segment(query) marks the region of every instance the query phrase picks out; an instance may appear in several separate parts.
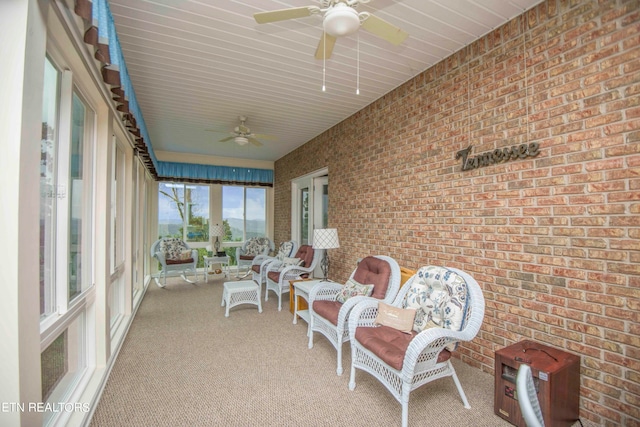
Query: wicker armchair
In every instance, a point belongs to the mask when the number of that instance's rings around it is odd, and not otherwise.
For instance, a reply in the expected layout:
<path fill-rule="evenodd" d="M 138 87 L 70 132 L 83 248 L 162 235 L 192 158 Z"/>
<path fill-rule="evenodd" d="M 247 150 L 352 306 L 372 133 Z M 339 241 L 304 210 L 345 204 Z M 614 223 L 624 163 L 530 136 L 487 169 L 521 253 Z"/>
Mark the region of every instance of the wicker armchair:
<path fill-rule="evenodd" d="M 268 264 L 266 275 L 266 280 L 265 301 L 268 301 L 269 291 L 273 291 L 278 297 L 278 311 L 281 311 L 282 305 L 282 294 L 290 292 L 289 280 L 293 280 L 307 277 L 313 274 L 314 269 L 319 261 L 322 250 L 315 250 L 309 245 L 301 245 L 297 251 L 294 257 L 300 260 L 302 264 L 289 264 L 284 261 L 274 261 Z"/>
<path fill-rule="evenodd" d="M 342 375 L 343 371 L 342 362 L 342 351 L 343 343 L 349 341 L 348 318 L 352 308 L 359 302 L 367 298 L 381 300 L 390 304 L 394 299 L 400 287 L 401 276 L 399 265 L 394 259 L 387 256 L 378 255 L 367 257 L 361 260 L 357 267 L 352 273 L 350 278 L 361 284 L 374 284 L 373 291 L 371 297 L 355 296 L 348 298 L 343 304 L 335 299 L 345 286 L 331 282 L 323 282 L 313 287 L 309 295 L 310 330 L 308 347 L 313 348 L 313 332 L 319 332 L 326 337 L 337 350 L 337 375 Z"/>
<path fill-rule="evenodd" d="M 184 241 L 178 238 L 163 238 L 153 243 L 150 249 L 150 253 L 152 257 L 157 259 L 161 265 L 161 270 L 158 274 L 162 277 L 162 285 L 157 277 L 155 277 L 156 284 L 160 287 L 166 286 L 166 277 L 168 272 L 178 271 L 182 272 L 181 277 L 186 281 L 190 283 L 194 283 L 194 281 L 188 279 L 186 275 L 187 271 L 191 271 L 195 275 L 197 281 L 197 272 L 196 268 L 198 260 L 198 251 L 189 247 Z"/>
<path fill-rule="evenodd" d="M 255 257 L 259 255 L 269 255 L 269 253 L 275 249 L 274 243 L 267 237 L 254 237 L 246 240 L 242 246 L 236 248 L 236 257 L 238 272 L 237 276 L 239 277 L 241 267 L 247 267 L 248 270 L 244 277 L 251 273 L 251 266 Z"/>
<path fill-rule="evenodd" d="M 516 389 L 518 398 L 518 402 L 521 413 L 527 427 L 545 427 L 544 419 L 537 394 L 537 392 L 530 365 L 523 363 L 519 367 L 516 378 Z"/>
<path fill-rule="evenodd" d="M 266 273 L 269 263 L 275 260 L 282 261 L 287 257 L 292 257 L 296 252 L 298 248 L 297 242 L 293 240 L 281 242 L 278 252 L 274 257 L 262 254 L 255 257 L 252 262 L 251 268 L 253 280 L 260 285 L 266 281 Z"/>
<path fill-rule="evenodd" d="M 484 315 L 484 298 L 478 283 L 468 274 L 458 269 L 441 267 L 422 267 L 402 288 L 391 305 L 402 308 L 419 306 L 415 314 L 414 327 L 423 328 L 421 332 L 412 331 L 408 334 L 387 326 L 375 326 L 378 309 L 378 301 L 367 300 L 355 305 L 349 318 L 349 330 L 351 345 L 351 371 L 349 387 L 352 391 L 355 387 L 355 371 L 359 369 L 369 373 L 381 382 L 402 405 L 402 427 L 408 426 L 408 406 L 410 392 L 427 383 L 448 376 L 452 377 L 465 408 L 471 408 L 449 358 L 459 342 L 472 340 L 480 329 Z"/>

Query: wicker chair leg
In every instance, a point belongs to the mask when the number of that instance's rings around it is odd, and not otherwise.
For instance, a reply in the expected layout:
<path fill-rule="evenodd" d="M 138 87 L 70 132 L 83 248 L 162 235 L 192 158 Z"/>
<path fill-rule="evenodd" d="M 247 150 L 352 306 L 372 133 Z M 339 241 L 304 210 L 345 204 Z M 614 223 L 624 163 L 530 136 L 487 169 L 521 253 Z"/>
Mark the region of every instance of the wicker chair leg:
<path fill-rule="evenodd" d="M 455 384 L 462 400 L 463 404 L 466 409 L 470 409 L 471 407 L 467 399 L 457 375 L 455 370 L 452 365 L 451 367 L 451 363 L 452 362 L 448 361 L 452 373 L 452 377 Z"/>
<path fill-rule="evenodd" d="M 407 427 L 408 425 L 408 401 L 402 403 L 402 427 Z"/>

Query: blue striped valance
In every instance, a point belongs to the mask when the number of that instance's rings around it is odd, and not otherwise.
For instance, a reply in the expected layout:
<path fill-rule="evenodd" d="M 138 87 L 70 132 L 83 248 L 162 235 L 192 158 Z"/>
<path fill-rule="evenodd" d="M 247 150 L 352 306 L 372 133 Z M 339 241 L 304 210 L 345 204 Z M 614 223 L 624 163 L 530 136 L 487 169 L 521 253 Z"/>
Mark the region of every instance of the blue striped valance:
<path fill-rule="evenodd" d="M 158 172 L 162 181 L 171 180 L 186 182 L 195 182 L 229 184 L 268 186 L 273 186 L 274 174 L 273 170 L 242 167 L 234 167 L 171 162 L 158 161 Z"/>
<path fill-rule="evenodd" d="M 94 47 L 94 56 L 102 65 L 101 71 L 104 82 L 109 86 L 118 110 L 123 113 L 123 120 L 129 131 L 135 138 L 135 147 L 137 155 L 142 159 L 152 176 L 157 177 L 157 170 L 158 161 L 154 153 L 143 116 L 135 94 L 122 52 L 113 18 L 107 0 L 76 0 L 74 12 L 89 24 L 84 36 L 84 41 Z"/>
<path fill-rule="evenodd" d="M 123 120 L 129 131 L 134 136 L 136 153 L 156 180 L 247 185 L 273 186 L 273 170 L 166 162 L 158 161 L 153 150 L 144 119 L 134 91 L 122 52 L 113 18 L 107 0 L 76 0 L 74 12 L 85 20 L 88 28 L 84 36 L 84 41 L 94 47 L 94 56 L 102 65 L 101 69 L 103 80 L 109 87 L 118 110 L 123 113 Z"/>

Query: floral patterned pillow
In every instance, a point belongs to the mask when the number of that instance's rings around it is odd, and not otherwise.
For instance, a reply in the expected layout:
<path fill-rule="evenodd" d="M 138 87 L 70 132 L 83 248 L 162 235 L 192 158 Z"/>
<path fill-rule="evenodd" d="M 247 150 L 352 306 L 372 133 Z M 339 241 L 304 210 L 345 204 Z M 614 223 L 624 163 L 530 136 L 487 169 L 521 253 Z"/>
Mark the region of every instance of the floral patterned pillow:
<path fill-rule="evenodd" d="M 369 296 L 373 293 L 374 285 L 372 284 L 361 284 L 354 280 L 355 279 L 350 278 L 346 283 L 341 290 L 336 296 L 336 301 L 342 303 L 346 302 L 350 298 L 356 296 Z"/>
<path fill-rule="evenodd" d="M 433 327 L 441 327 L 458 331 L 462 329 L 467 309 L 468 301 L 467 284 L 461 276 L 444 267 L 428 266 L 418 270 L 416 277 L 405 297 L 404 308 L 416 308 L 416 315 L 413 329 L 417 332 Z M 455 349 L 455 345 L 447 347 L 451 349 Z"/>
<path fill-rule="evenodd" d="M 293 247 L 293 242 L 289 241 L 285 242 L 283 242 L 280 246 L 279 251 L 275 258 L 280 261 L 281 261 L 286 257 L 287 257 L 291 254 Z"/>
<path fill-rule="evenodd" d="M 263 237 L 257 238 L 252 238 L 248 240 L 245 249 L 245 255 L 254 256 L 260 255 L 260 254 L 264 253 L 265 249 L 269 247 L 270 243 L 269 239 Z"/>
<path fill-rule="evenodd" d="M 165 259 L 174 260 L 180 260 L 183 251 L 189 249 L 186 245 L 181 239 L 177 238 L 166 238 L 161 241 L 160 246 L 160 252 L 164 253 Z"/>

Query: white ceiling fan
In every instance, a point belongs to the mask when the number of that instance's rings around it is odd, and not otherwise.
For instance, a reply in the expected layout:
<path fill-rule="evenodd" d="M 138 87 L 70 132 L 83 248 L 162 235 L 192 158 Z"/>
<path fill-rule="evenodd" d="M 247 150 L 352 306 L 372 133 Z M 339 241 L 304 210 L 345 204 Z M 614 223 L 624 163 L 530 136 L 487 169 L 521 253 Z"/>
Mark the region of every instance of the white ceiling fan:
<path fill-rule="evenodd" d="M 366 12 L 357 13 L 356 9 L 359 4 L 368 4 L 370 0 L 319 0 L 320 6 L 309 6 L 255 13 L 254 17 L 257 23 L 261 24 L 305 17 L 315 14 L 323 14 L 323 28 L 324 32 L 315 53 L 315 59 L 328 59 L 331 55 L 337 38 L 355 33 L 361 27 L 395 45 L 399 45 L 408 37 L 408 33 L 384 20 Z"/>
<path fill-rule="evenodd" d="M 256 134 L 252 133 L 250 129 L 245 124 L 247 117 L 243 116 L 239 116 L 238 118 L 240 121 L 240 125 L 235 127 L 233 131 L 230 132 L 231 136 L 222 139 L 218 142 L 225 142 L 233 140 L 239 145 L 243 146 L 249 143 L 253 144 L 255 146 L 261 146 L 263 145 L 258 139 L 274 140 L 278 139 L 274 136 L 262 134 Z"/>

